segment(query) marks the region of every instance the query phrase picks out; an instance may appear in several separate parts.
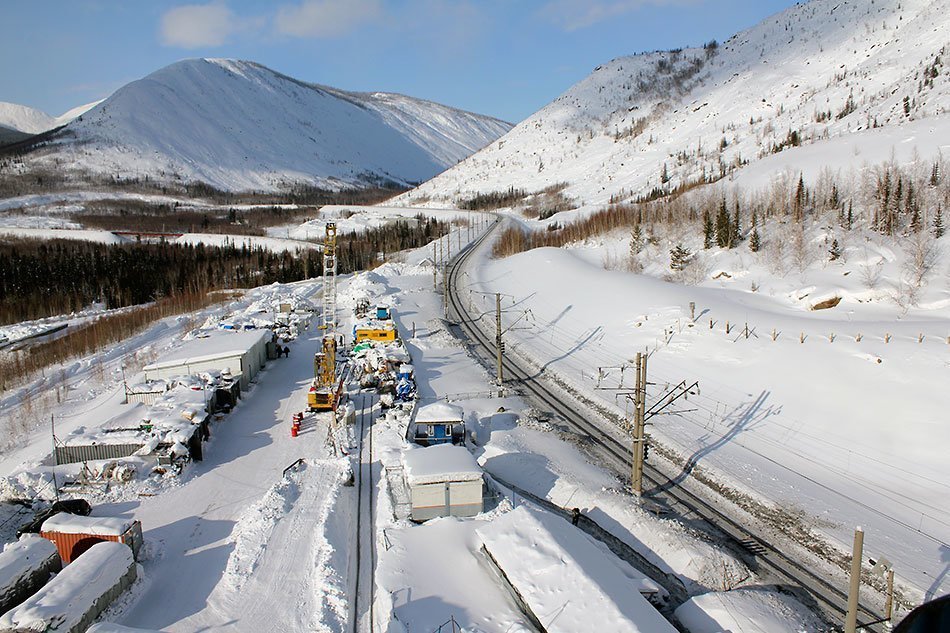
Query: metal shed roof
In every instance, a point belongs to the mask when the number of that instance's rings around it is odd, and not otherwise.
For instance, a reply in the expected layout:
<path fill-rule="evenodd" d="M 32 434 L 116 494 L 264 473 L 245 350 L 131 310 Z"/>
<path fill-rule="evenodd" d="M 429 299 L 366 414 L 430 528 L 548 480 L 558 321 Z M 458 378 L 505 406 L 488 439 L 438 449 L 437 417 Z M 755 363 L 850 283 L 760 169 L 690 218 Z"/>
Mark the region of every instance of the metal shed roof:
<path fill-rule="evenodd" d="M 272 336 L 272 332 L 268 330 L 250 330 L 230 333 L 225 331 L 217 332 L 206 338 L 200 338 L 189 341 L 177 349 L 164 356 L 158 361 L 144 367 L 144 371 L 149 371 L 182 365 L 209 361 L 242 355 L 262 341 L 266 343 Z"/>

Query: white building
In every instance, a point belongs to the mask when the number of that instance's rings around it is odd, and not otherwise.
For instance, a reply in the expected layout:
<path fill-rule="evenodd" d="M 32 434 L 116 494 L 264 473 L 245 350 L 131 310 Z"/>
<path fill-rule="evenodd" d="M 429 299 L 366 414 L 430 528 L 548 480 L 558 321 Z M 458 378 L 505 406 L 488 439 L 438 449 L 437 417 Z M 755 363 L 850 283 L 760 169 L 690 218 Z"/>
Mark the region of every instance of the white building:
<path fill-rule="evenodd" d="M 250 382 L 267 361 L 267 344 L 273 336 L 272 331 L 255 329 L 237 332 L 214 332 L 205 338 L 198 338 L 186 342 L 180 347 L 144 368 L 145 380 L 156 380 L 208 371 L 229 372 L 235 379 L 239 379 L 242 391 L 247 389 Z"/>
<path fill-rule="evenodd" d="M 483 487 L 482 470 L 466 447 L 442 444 L 425 448 L 410 448 L 403 453 L 406 483 L 410 490 L 411 506 L 411 520 L 422 521 L 442 516 L 471 517 L 483 511 Z"/>

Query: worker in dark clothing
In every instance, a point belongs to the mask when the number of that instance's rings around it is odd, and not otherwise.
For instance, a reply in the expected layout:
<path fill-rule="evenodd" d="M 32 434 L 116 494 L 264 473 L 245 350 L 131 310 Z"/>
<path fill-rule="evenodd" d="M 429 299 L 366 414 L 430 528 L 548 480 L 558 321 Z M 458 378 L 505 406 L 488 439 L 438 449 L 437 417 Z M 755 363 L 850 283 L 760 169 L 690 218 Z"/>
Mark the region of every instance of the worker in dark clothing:
<path fill-rule="evenodd" d="M 576 507 L 571 510 L 571 521 L 572 525 L 577 526 L 580 518 L 580 509 Z"/>
<path fill-rule="evenodd" d="M 285 346 L 283 349 L 284 354 L 285 358 L 289 358 L 289 354 L 290 350 L 288 346 Z"/>

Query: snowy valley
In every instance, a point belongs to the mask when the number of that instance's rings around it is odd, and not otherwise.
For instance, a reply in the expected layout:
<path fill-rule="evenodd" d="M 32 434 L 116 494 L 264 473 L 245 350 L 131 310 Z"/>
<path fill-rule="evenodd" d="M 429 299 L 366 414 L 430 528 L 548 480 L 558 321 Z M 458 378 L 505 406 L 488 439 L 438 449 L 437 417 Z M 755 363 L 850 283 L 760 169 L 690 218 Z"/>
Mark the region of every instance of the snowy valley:
<path fill-rule="evenodd" d="M 12 245 L 1 261 L 12 266 L 36 251 L 65 258 L 59 239 L 83 241 L 74 261 L 100 261 L 114 252 L 155 258 L 180 249 L 197 262 L 185 301 L 159 289 L 148 303 L 98 301 L 72 314 L 47 314 L 0 325 L 0 359 L 9 370 L 0 393 L 1 599 L 25 582 L 23 553 L 41 539 L 15 531 L 61 496 L 89 501 L 91 517 L 60 517 L 66 536 L 44 533 L 68 557 L 81 550 L 70 533 L 99 519 L 141 524 L 131 579 L 52 583 L 3 617 L 23 625 L 56 617 L 57 608 L 78 611 L 93 593 L 111 596 L 89 631 L 347 631 L 373 633 L 600 631 L 843 631 L 855 529 L 863 536 L 858 630 L 883 631 L 921 603 L 950 594 L 949 430 L 950 292 L 950 0 L 810 0 L 719 43 L 613 59 L 518 125 L 401 95 L 351 92 L 301 82 L 252 62 L 210 58 L 179 61 L 59 119 L 0 103 L 0 127 L 36 136 L 1 156 L 0 240 Z M 301 188 L 340 193 L 376 188 L 398 195 L 382 202 L 318 203 L 291 198 Z M 213 219 L 206 231 L 144 223 L 158 209 Z M 141 219 L 141 231 L 116 231 L 90 224 L 95 213 Z M 85 352 L 36 362 L 75 333 Z M 123 337 L 82 333 L 99 321 L 131 328 Z M 249 227 L 243 220 L 268 213 L 284 218 Z M 645 364 L 642 401 L 636 375 L 638 358 Z M 647 432 L 637 443 L 638 401 Z M 645 461 L 641 482 L 633 465 L 640 450 Z M 101 296 L 122 294 L 103 281 Z"/>

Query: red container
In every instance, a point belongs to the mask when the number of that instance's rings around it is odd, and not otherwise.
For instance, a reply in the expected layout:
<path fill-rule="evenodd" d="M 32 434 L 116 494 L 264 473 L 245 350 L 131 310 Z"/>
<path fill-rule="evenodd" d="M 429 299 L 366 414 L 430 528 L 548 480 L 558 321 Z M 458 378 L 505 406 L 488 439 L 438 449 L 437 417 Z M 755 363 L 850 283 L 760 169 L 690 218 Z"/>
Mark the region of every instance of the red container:
<path fill-rule="evenodd" d="M 40 535 L 54 543 L 64 564 L 69 563 L 98 542 L 107 541 L 119 542 L 127 545 L 131 548 L 136 559 L 143 539 L 140 521 L 134 521 L 125 532 L 119 535 L 107 534 L 71 533 L 41 530 Z"/>

